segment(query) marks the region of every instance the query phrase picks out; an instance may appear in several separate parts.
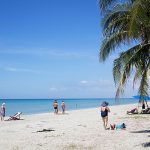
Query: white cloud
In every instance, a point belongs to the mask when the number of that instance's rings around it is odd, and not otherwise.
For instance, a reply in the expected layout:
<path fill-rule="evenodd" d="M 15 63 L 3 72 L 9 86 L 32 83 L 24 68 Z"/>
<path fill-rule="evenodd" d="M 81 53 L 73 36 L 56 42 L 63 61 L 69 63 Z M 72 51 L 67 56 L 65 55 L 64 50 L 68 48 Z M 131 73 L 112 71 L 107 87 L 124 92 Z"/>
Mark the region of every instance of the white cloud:
<path fill-rule="evenodd" d="M 12 50 L 0 50 L 0 54 L 4 54 L 11 55 L 15 54 L 16 55 L 29 55 L 40 56 L 44 56 L 58 58 L 58 57 L 61 58 L 77 58 L 75 59 L 84 58 L 95 59 L 95 58 L 97 59 L 98 58 L 98 54 L 94 54 L 96 55 L 89 53 L 85 53 L 83 49 L 81 52 L 71 52 L 71 50 L 63 50 L 47 49 L 39 48 L 37 49 L 28 49 Z"/>
<path fill-rule="evenodd" d="M 56 92 L 57 90 L 58 92 L 58 88 L 52 87 L 51 86 L 50 91 Z"/>
<path fill-rule="evenodd" d="M 93 89 L 96 89 L 110 87 L 114 87 L 114 82 L 108 80 L 104 80 L 103 79 L 99 80 L 82 80 L 77 83 L 73 85 L 72 84 L 65 87 L 57 87 L 57 90 L 62 91 L 66 91 L 70 89 L 77 89 L 75 90 L 88 89 L 86 88 L 91 89 L 89 88 Z"/>
<path fill-rule="evenodd" d="M 10 67 L 3 69 L 7 71 L 14 72 L 18 70 L 15 68 Z"/>
<path fill-rule="evenodd" d="M 59 92 L 62 91 L 60 92 L 65 91 L 69 88 L 65 87 L 50 87 L 50 91 L 53 92 Z"/>
<path fill-rule="evenodd" d="M 19 68 L 11 67 L 7 67 L 3 69 L 6 71 L 13 72 L 25 72 L 36 73 L 40 73 L 40 71 L 38 71 L 30 69 Z"/>
<path fill-rule="evenodd" d="M 115 97 L 116 91 L 117 88 L 116 88 L 113 80 L 100 79 L 94 80 L 88 80 L 84 79 L 76 83 L 70 85 L 66 85 L 62 86 L 62 85 L 55 86 L 50 88 L 50 94 L 52 95 L 56 95 L 60 97 L 94 97 Z M 132 79 L 130 82 L 130 86 L 128 83 L 126 87 L 125 86 L 125 91 L 123 95 L 120 95 L 120 97 L 132 97 L 132 96 L 137 94 L 137 90 L 136 87 L 133 91 L 131 84 Z"/>
<path fill-rule="evenodd" d="M 88 80 L 90 81 L 84 80 L 80 81 L 79 84 L 80 86 L 93 87 L 91 88 L 96 87 L 101 87 L 106 86 L 104 87 L 108 86 L 106 87 L 110 86 L 114 86 L 114 82 L 113 82 L 109 80 L 100 79 L 98 80 Z"/>
<path fill-rule="evenodd" d="M 85 80 L 83 80 L 79 82 L 82 84 L 87 84 L 89 82 Z"/>
<path fill-rule="evenodd" d="M 72 95 L 77 95 L 75 96 L 80 97 L 82 94 L 82 97 L 94 97 L 94 95 L 98 95 L 96 96 L 97 98 L 99 94 L 99 97 L 103 96 L 104 98 L 104 93 L 106 96 L 106 93 L 112 93 L 109 96 L 114 94 L 115 88 L 113 83 L 111 82 L 113 81 L 105 80 L 83 80 L 79 81 L 80 82 L 73 84 L 75 85 L 70 84 L 72 85 L 64 85 L 63 87 L 59 85 L 57 86 L 52 87 L 51 86 L 50 91 L 51 96 L 52 94 L 56 94 L 60 96 L 61 95 L 68 95 L 64 97 L 72 97 Z"/>

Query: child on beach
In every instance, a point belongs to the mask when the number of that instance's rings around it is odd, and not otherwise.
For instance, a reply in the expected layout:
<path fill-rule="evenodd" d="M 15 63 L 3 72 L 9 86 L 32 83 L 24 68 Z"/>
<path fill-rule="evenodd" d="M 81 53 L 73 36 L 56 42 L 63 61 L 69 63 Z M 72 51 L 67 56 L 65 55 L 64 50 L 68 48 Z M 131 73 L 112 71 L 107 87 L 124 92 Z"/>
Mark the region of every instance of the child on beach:
<path fill-rule="evenodd" d="M 1 107 L 0 113 L 1 119 L 1 121 L 3 121 L 5 116 L 5 103 L 3 103 Z"/>
<path fill-rule="evenodd" d="M 110 112 L 110 110 L 108 106 L 108 102 L 106 102 L 104 101 L 101 105 L 101 109 L 100 107 L 101 111 L 101 116 L 103 121 L 103 125 L 105 130 L 107 129 L 108 119 L 108 112 Z"/>
<path fill-rule="evenodd" d="M 62 114 L 66 113 L 65 112 L 65 104 L 63 100 L 61 106 L 62 110 Z"/>

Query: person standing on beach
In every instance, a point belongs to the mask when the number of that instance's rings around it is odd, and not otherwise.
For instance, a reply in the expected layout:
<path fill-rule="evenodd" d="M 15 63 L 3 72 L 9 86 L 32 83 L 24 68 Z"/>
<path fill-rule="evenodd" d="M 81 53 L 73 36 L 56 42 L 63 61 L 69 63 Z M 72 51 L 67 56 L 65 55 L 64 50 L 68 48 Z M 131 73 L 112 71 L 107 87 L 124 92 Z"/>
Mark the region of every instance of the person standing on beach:
<path fill-rule="evenodd" d="M 53 104 L 54 112 L 54 114 L 58 114 L 58 104 L 56 99 Z"/>
<path fill-rule="evenodd" d="M 62 110 L 62 114 L 66 113 L 65 112 L 65 104 L 63 100 L 61 106 Z"/>
<path fill-rule="evenodd" d="M 3 103 L 1 107 L 0 114 L 1 117 L 1 121 L 4 121 L 5 113 L 5 103 Z"/>
<path fill-rule="evenodd" d="M 107 129 L 108 121 L 108 112 L 110 112 L 110 110 L 108 106 L 108 102 L 104 101 L 101 105 L 101 109 L 100 107 L 101 112 L 101 116 L 103 121 L 103 125 L 105 130 Z"/>

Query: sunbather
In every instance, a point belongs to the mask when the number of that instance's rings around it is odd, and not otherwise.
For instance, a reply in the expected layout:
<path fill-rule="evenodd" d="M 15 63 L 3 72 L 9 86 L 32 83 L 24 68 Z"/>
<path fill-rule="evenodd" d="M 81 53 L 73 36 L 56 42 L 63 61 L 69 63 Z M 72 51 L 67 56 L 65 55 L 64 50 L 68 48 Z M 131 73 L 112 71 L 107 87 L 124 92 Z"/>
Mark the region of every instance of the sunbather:
<path fill-rule="evenodd" d="M 126 127 L 125 123 L 121 123 L 123 124 L 110 124 L 110 129 L 112 130 L 114 130 L 117 129 L 115 130 L 120 129 L 125 130 L 126 128 Z"/>
<path fill-rule="evenodd" d="M 17 112 L 15 115 L 11 116 L 10 116 L 8 120 L 20 120 L 20 115 L 23 113 L 21 112 Z"/>
<path fill-rule="evenodd" d="M 127 111 L 127 114 L 138 114 L 138 110 L 139 109 L 135 108 L 129 111 Z"/>
<path fill-rule="evenodd" d="M 142 114 L 150 114 L 150 108 L 149 107 L 141 111 Z"/>

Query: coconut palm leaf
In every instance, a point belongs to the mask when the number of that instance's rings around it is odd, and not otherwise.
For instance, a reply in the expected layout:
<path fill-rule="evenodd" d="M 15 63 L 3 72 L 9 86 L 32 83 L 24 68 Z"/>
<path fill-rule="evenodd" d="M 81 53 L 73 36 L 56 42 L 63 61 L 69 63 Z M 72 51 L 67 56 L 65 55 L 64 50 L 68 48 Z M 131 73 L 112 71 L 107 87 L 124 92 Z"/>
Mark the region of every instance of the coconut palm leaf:
<path fill-rule="evenodd" d="M 120 45 L 125 44 L 128 42 L 132 43 L 135 39 L 137 44 L 129 49 L 121 53 L 118 58 L 114 60 L 113 73 L 115 85 L 119 87 L 117 89 L 116 96 L 123 92 L 128 79 L 133 72 L 134 75 L 133 86 L 137 80 L 140 80 L 139 93 L 141 95 L 148 95 L 148 79 L 150 67 L 150 11 L 150 0 L 122 0 L 118 6 L 117 0 L 100 0 L 100 7 L 102 12 L 104 13 L 103 26 L 104 39 L 101 46 L 99 57 L 101 61 L 105 61 L 108 56 L 114 51 L 120 47 Z"/>
<path fill-rule="evenodd" d="M 112 5 L 113 9 L 115 5 L 116 7 L 116 3 L 119 4 L 123 4 L 127 3 L 131 4 L 135 1 L 133 0 L 99 0 L 99 4 L 101 12 L 102 13 L 108 12 L 106 11 L 111 8 Z"/>
<path fill-rule="evenodd" d="M 107 7 L 113 3 L 113 2 L 117 0 L 100 0 L 99 3 L 100 8 L 102 12 L 105 12 Z"/>
<path fill-rule="evenodd" d="M 121 53 L 119 58 L 117 59 L 115 59 L 114 64 L 113 73 L 115 84 L 119 86 L 118 87 L 117 91 L 116 96 L 119 96 L 119 93 L 121 93 L 124 91 L 122 90 L 125 85 L 127 80 L 130 76 L 130 75 L 133 70 L 134 67 L 136 71 L 136 73 L 134 78 L 134 82 L 141 77 L 141 75 L 145 70 L 145 66 L 147 69 L 148 62 L 147 64 L 148 56 L 143 53 L 144 51 L 144 49 L 148 49 L 150 48 L 150 44 L 147 44 L 141 47 L 141 45 L 137 45 L 125 52 Z M 142 61 L 145 60 L 147 61 Z M 144 58 L 143 56 L 144 54 Z M 147 88 L 146 90 L 148 90 Z"/>
<path fill-rule="evenodd" d="M 141 98 L 144 96 L 148 96 L 148 92 L 147 92 L 149 87 L 148 80 L 148 69 L 150 66 L 150 62 L 149 64 L 145 70 L 142 75 L 142 78 L 140 84 L 139 91 L 138 92 L 140 96 L 141 94 Z"/>
<path fill-rule="evenodd" d="M 100 56 L 99 54 L 100 61 L 103 60 L 101 61 L 105 61 L 108 56 L 111 52 L 115 50 L 115 48 L 119 46 L 123 41 L 126 42 L 127 40 L 127 32 L 125 31 L 123 32 L 117 32 L 113 34 L 110 38 L 104 40 L 101 47 L 100 52 Z"/>
<path fill-rule="evenodd" d="M 107 19 L 104 23 L 104 26 L 103 30 L 104 30 L 103 32 L 106 37 L 108 37 L 112 35 L 114 33 L 120 31 L 124 31 L 122 30 L 126 31 L 128 23 L 128 15 L 127 11 L 116 11 L 118 12 L 114 12 L 114 13 L 109 15 Z"/>

